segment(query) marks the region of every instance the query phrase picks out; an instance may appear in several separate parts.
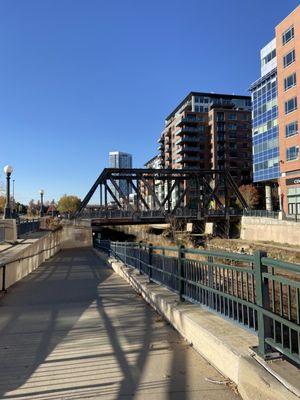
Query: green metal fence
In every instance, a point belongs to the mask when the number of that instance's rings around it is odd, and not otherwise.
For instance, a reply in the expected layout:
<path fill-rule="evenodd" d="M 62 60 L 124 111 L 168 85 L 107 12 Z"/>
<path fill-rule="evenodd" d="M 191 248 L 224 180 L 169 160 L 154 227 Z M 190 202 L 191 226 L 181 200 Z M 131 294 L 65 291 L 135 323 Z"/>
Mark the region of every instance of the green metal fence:
<path fill-rule="evenodd" d="M 128 266 L 138 269 L 140 273 L 147 275 L 149 280 L 162 284 L 179 294 L 181 300 L 187 300 L 204 305 L 224 316 L 258 333 L 259 343 L 257 351 L 260 355 L 266 358 L 273 356 L 276 351 L 300 365 L 300 265 L 285 262 L 268 258 L 266 253 L 259 251 L 251 255 L 219 251 L 212 251 L 189 249 L 182 247 L 164 247 L 143 243 L 113 242 L 95 239 L 95 246 L 105 251 L 124 262 Z"/>

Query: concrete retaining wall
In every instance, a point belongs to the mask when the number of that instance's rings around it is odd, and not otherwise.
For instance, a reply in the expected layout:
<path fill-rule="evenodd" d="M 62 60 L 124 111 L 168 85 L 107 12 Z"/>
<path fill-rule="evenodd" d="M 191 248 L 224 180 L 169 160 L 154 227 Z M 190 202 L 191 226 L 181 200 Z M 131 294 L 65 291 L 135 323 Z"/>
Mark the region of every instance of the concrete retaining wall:
<path fill-rule="evenodd" d="M 92 231 L 91 227 L 82 226 L 78 225 L 64 225 L 62 235 L 62 241 L 61 248 L 64 249 L 80 247 L 89 247 L 93 246 Z"/>
<path fill-rule="evenodd" d="M 6 289 L 33 271 L 46 260 L 54 255 L 62 249 L 84 247 L 92 247 L 92 231 L 90 227 L 81 226 L 67 225 L 62 230 L 58 230 L 54 232 L 46 232 L 30 236 L 20 244 L 13 247 L 5 252 L 0 259 L 1 263 L 7 263 L 5 274 L 5 287 Z M 2 269 L 0 269 L 0 290 L 2 287 L 3 278 Z"/>
<path fill-rule="evenodd" d="M 252 241 L 270 241 L 283 244 L 297 245 L 298 247 L 300 244 L 300 221 L 299 223 L 291 221 L 279 220 L 270 218 L 256 217 L 242 217 L 241 224 L 241 239 Z"/>
<path fill-rule="evenodd" d="M 25 241 L 24 244 L 16 246 L 16 247 L 6 252 L 4 257 L 1 258 L 1 262 L 7 262 L 6 270 L 5 285 L 6 289 L 36 269 L 43 262 L 60 251 L 61 245 L 61 239 L 62 231 L 58 231 L 54 232 L 50 232 L 38 238 L 32 238 Z M 2 288 L 2 281 L 3 277 L 2 270 L 0 270 L 0 288 Z M 13 262 L 9 261 L 17 260 Z"/>
<path fill-rule="evenodd" d="M 249 348 L 257 345 L 257 336 L 197 305 L 189 303 L 180 303 L 176 294 L 161 286 L 153 283 L 149 283 L 147 278 L 112 258 L 107 260 L 117 274 L 125 279 L 147 302 L 170 322 L 192 346 L 217 369 L 236 384 L 243 399 L 248 400 L 296 400 L 298 397 L 276 378 L 254 359 L 250 353 Z"/>

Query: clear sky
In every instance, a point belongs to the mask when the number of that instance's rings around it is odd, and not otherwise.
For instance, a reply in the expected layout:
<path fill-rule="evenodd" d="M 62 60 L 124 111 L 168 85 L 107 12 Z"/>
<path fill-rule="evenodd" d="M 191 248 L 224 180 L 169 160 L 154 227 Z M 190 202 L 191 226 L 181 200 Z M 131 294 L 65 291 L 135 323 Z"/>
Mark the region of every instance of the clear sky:
<path fill-rule="evenodd" d="M 162 130 L 164 119 L 189 91 L 201 91 L 246 94 L 250 83 L 259 77 L 259 51 L 274 35 L 274 27 L 300 3 L 295 0 L 217 0 L 211 1 L 189 0 L 0 0 L 0 179 L 4 180 L 2 165 L 13 164 L 17 200 L 24 202 L 37 197 L 39 188 L 45 189 L 45 199 L 59 198 L 64 193 L 84 196 L 101 171 L 107 165 L 109 150 L 118 150 L 132 153 L 134 166 L 139 167 L 156 153 L 157 140 Z"/>

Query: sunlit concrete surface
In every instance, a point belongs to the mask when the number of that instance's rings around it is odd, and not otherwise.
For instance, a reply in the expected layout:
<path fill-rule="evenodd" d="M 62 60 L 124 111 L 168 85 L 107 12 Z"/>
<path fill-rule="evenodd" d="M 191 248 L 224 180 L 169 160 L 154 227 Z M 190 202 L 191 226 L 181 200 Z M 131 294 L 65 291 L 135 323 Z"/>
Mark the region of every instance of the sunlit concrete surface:
<path fill-rule="evenodd" d="M 0 302 L 0 399 L 144 399 L 181 399 L 239 399 L 226 385 L 207 382 L 205 378 L 224 382 L 224 378 L 180 338 L 178 334 L 149 307 L 129 286 L 89 249 L 64 250 L 58 254 L 11 288 L 9 292 Z"/>

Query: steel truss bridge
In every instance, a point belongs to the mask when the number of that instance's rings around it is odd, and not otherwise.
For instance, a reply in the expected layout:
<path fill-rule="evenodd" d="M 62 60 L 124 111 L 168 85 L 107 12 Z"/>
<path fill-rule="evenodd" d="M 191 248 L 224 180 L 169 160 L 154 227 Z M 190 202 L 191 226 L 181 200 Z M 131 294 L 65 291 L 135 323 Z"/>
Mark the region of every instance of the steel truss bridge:
<path fill-rule="evenodd" d="M 225 170 L 165 169 L 126 169 L 106 168 L 102 172 L 83 200 L 74 218 L 91 219 L 93 226 L 166 223 L 176 220 L 185 222 L 227 220 L 241 215 L 242 211 L 231 208 L 231 201 L 238 199 L 244 209 L 248 208 L 246 202 L 229 172 Z M 90 201 L 99 189 L 99 205 L 89 205 Z"/>

